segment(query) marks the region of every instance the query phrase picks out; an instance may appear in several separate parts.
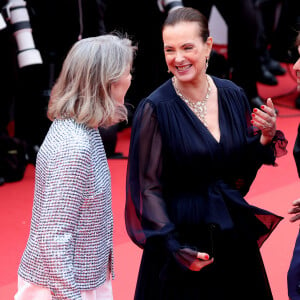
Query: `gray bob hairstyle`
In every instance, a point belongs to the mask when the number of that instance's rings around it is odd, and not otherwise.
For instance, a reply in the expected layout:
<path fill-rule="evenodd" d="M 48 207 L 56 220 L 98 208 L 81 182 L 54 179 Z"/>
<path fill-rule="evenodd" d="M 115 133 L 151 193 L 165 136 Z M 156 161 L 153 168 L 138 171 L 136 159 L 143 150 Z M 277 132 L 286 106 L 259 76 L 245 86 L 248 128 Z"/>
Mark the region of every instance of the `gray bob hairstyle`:
<path fill-rule="evenodd" d="M 128 66 L 132 67 L 134 56 L 137 49 L 127 37 L 123 37 L 119 34 L 115 33 L 92 37 L 83 39 L 75 43 L 69 52 L 65 60 L 60 74 L 52 90 L 48 107 L 48 117 L 50 120 L 72 118 L 77 122 L 85 124 L 89 127 L 106 127 L 123 120 L 127 120 L 127 110 L 125 106 L 117 102 L 111 98 L 111 84 L 119 80 Z"/>

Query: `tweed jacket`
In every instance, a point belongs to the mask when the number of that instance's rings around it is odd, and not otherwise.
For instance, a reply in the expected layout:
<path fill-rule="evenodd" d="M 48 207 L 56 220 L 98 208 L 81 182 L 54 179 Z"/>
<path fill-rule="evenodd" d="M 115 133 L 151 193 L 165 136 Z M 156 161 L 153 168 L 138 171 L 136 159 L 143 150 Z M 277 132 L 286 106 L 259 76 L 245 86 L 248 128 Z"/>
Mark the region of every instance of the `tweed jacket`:
<path fill-rule="evenodd" d="M 113 272 L 113 249 L 112 244 L 113 222 L 111 203 L 111 181 L 109 169 L 102 141 L 98 129 L 91 129 L 68 118 L 68 120 L 54 120 L 48 132 L 37 156 L 34 199 L 30 232 L 27 244 L 20 263 L 18 274 L 27 281 L 50 289 L 53 299 L 81 299 L 80 291 L 93 289 L 105 282 L 108 271 Z"/>

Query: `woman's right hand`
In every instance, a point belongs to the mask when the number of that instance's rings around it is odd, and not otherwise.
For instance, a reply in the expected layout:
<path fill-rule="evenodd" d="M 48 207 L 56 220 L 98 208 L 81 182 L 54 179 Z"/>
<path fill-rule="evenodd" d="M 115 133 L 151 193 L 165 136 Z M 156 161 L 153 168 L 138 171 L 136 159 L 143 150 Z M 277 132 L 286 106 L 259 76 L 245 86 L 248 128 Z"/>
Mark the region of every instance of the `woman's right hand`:
<path fill-rule="evenodd" d="M 262 105 L 259 110 L 257 107 L 253 109 L 252 117 L 252 121 L 251 123 L 258 128 L 261 132 L 262 133 L 260 141 L 262 145 L 264 145 L 269 144 L 272 140 L 276 133 L 276 112 L 272 101 L 269 97 L 266 102 L 266 105 Z"/>
<path fill-rule="evenodd" d="M 206 266 L 210 264 L 214 261 L 214 258 L 210 258 L 208 254 L 203 252 L 198 252 L 189 248 L 181 248 L 176 252 L 175 256 L 179 263 L 188 268 L 189 270 L 194 271 L 199 271 Z"/>
<path fill-rule="evenodd" d="M 297 199 L 292 203 L 293 207 L 288 211 L 289 214 L 293 214 L 295 215 L 290 218 L 290 222 L 294 222 L 300 219 L 300 198 L 298 199 Z"/>

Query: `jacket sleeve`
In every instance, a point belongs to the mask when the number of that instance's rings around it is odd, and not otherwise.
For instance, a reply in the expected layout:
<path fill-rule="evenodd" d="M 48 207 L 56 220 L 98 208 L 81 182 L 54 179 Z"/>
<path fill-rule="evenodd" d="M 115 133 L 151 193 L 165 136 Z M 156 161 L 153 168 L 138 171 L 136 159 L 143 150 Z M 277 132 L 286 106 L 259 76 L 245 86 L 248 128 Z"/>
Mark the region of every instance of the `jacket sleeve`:
<path fill-rule="evenodd" d="M 59 147 L 59 151 L 55 152 L 47 168 L 47 173 L 44 184 L 43 199 L 43 204 L 40 208 L 39 241 L 45 271 L 49 279 L 49 286 L 53 300 L 77 300 L 81 299 L 80 291 L 77 287 L 74 277 L 74 271 L 73 260 L 77 228 L 78 223 L 80 216 L 80 211 L 83 201 L 89 172 L 90 160 L 89 151 L 83 151 L 82 144 L 77 145 L 75 140 L 72 145 L 65 145 Z"/>

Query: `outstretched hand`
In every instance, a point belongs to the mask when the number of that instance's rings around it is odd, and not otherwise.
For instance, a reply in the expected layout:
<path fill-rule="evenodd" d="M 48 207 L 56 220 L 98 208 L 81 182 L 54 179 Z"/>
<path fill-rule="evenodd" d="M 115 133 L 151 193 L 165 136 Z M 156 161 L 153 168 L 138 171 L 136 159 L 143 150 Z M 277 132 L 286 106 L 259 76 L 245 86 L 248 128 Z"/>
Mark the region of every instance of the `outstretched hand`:
<path fill-rule="evenodd" d="M 272 101 L 269 97 L 266 102 L 266 105 L 262 105 L 259 110 L 258 108 L 253 108 L 253 113 L 251 114 L 252 118 L 251 123 L 258 128 L 261 132 L 262 133 L 260 141 L 262 145 L 265 145 L 271 142 L 276 133 L 276 114 L 274 106 Z"/>
<path fill-rule="evenodd" d="M 293 207 L 287 212 L 290 214 L 292 214 L 295 215 L 290 218 L 290 222 L 294 222 L 300 219 L 300 198 L 292 202 Z"/>

